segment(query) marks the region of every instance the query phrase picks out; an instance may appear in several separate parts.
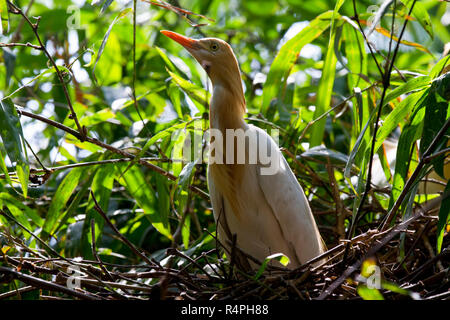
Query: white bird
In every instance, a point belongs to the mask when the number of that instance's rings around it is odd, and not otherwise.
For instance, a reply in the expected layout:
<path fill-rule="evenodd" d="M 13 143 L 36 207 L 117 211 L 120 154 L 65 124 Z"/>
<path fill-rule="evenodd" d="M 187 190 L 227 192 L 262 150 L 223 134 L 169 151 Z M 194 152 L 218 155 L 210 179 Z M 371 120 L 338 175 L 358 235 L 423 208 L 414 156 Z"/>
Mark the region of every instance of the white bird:
<path fill-rule="evenodd" d="M 238 63 L 231 46 L 222 40 L 214 38 L 206 38 L 197 40 L 169 31 L 162 31 L 162 33 L 184 46 L 206 71 L 213 85 L 213 92 L 210 104 L 210 128 L 220 130 L 223 134 L 224 146 L 227 142 L 225 130 L 230 129 L 242 129 L 250 136 L 255 135 L 258 141 L 251 141 L 245 145 L 245 164 L 208 164 L 208 184 L 217 230 L 218 239 L 224 247 L 227 255 L 243 268 L 254 269 L 259 266 L 250 256 L 261 262 L 267 257 L 280 252 L 289 258 L 288 268 L 293 269 L 323 253 L 325 249 L 322 239 L 303 190 L 273 139 L 264 130 L 244 122 L 246 105 Z M 261 146 L 270 148 L 271 159 L 276 159 L 276 171 L 271 174 L 262 174 L 262 170 L 268 166 L 262 165 L 259 156 L 257 163 L 252 164 L 248 161 L 255 149 L 249 143 L 257 143 L 256 150 Z M 281 266 L 277 261 L 271 264 Z M 226 159 L 226 150 L 222 156 Z"/>

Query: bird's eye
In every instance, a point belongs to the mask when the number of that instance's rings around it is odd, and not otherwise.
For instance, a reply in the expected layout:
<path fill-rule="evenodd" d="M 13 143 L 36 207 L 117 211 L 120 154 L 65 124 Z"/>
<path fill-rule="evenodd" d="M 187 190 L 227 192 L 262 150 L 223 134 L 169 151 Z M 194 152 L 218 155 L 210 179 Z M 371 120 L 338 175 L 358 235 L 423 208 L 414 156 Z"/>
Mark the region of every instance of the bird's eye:
<path fill-rule="evenodd" d="M 210 49 L 213 51 L 217 51 L 219 48 L 218 44 L 213 42 L 212 44 L 211 42 Z"/>

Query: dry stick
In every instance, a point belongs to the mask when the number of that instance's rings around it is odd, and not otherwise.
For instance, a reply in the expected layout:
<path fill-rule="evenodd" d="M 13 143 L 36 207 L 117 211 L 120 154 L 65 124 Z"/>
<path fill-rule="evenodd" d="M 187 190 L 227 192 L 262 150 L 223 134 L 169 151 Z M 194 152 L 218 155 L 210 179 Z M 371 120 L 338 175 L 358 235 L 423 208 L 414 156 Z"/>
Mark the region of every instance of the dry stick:
<path fill-rule="evenodd" d="M 66 132 L 79 139 L 81 136 L 79 132 L 73 129 L 55 121 L 33 113 L 24 110 L 20 107 L 16 106 L 18 113 L 25 116 L 41 121 Z M 95 138 L 93 138 L 86 136 L 85 141 L 96 145 L 127 158 L 136 158 L 136 156 L 132 154 L 114 147 L 102 142 Z M 177 177 L 161 168 L 139 158 L 138 163 L 168 178 L 169 180 L 176 181 Z M 188 187 L 205 200 L 209 200 L 209 195 L 205 192 L 197 187 L 193 186 Z"/>
<path fill-rule="evenodd" d="M 363 261 L 372 256 L 393 238 L 398 234 L 405 231 L 408 225 L 413 221 L 422 216 L 421 214 L 416 214 L 416 215 L 402 223 L 393 228 L 385 238 L 380 241 L 380 243 L 373 247 L 359 260 L 347 268 L 341 276 L 327 287 L 317 299 L 319 300 L 323 300 L 326 298 L 349 277 L 360 267 Z"/>
<path fill-rule="evenodd" d="M 11 39 L 11 42 L 15 42 L 19 40 L 21 36 L 20 34 L 22 29 L 25 22 L 25 19 L 21 19 L 18 25 L 17 26 L 15 31 Z M 29 4 L 25 13 L 27 16 L 35 0 L 30 0 Z"/>
<path fill-rule="evenodd" d="M 57 252 L 41 239 L 29 230 L 22 224 L 13 217 L 9 215 L 2 211 L 0 211 L 0 214 L 4 216 L 5 218 L 13 220 L 20 227 L 27 232 L 33 237 L 40 243 L 48 249 L 52 254 L 56 256 L 60 259 L 71 265 L 78 265 L 78 264 L 62 256 Z M 101 280 L 96 277 L 93 273 L 88 271 L 90 270 L 85 270 L 86 273 L 101 281 Z M 29 250 L 34 253 L 34 252 L 27 248 L 23 248 Z"/>
<path fill-rule="evenodd" d="M 317 299 L 321 300 L 325 299 L 350 276 L 359 268 L 363 261 L 372 256 L 391 240 L 393 238 L 400 233 L 406 231 L 409 224 L 421 217 L 424 217 L 423 213 L 428 211 L 443 201 L 446 197 L 450 196 L 450 191 L 440 196 L 429 201 L 426 206 L 417 213 L 408 219 L 401 223 L 388 230 L 385 230 L 377 234 L 377 236 L 387 233 L 386 237 L 379 241 L 378 244 L 370 248 L 368 252 L 359 260 L 352 265 L 348 267 L 342 275 L 329 286 L 324 291 Z M 440 255 L 424 264 L 432 263 L 437 257 L 441 257 L 444 251 L 442 251 Z"/>
<path fill-rule="evenodd" d="M 117 228 L 111 221 L 103 210 L 99 205 L 92 190 L 91 191 L 91 196 L 94 202 L 94 208 L 102 217 L 105 221 L 118 236 L 120 240 L 128 246 L 134 253 L 140 257 L 148 264 L 152 266 L 159 267 L 157 268 L 161 267 L 157 262 L 152 259 L 151 261 L 133 245 L 127 238 L 123 236 Z"/>
<path fill-rule="evenodd" d="M 28 42 L 26 43 L 0 43 L 0 47 L 28 47 L 33 48 L 37 50 L 41 50 L 42 48 L 40 46 L 34 45 Z"/>
<path fill-rule="evenodd" d="M 210 281 L 212 278 L 203 268 L 197 261 L 186 255 L 175 248 L 168 248 L 166 251 L 167 254 L 174 255 L 178 256 L 189 261 L 190 263 L 194 265 L 200 270 L 207 276 Z M 186 270 L 187 266 L 180 270 L 182 271 Z"/>
<path fill-rule="evenodd" d="M 441 253 L 435 256 L 431 259 L 427 261 L 422 265 L 411 273 L 399 280 L 403 282 L 406 281 L 410 283 L 421 273 L 429 266 L 433 264 L 435 261 L 444 260 L 448 256 L 450 256 L 450 247 L 447 247 L 441 251 Z"/>
<path fill-rule="evenodd" d="M 91 235 L 92 243 L 91 250 L 92 248 L 92 253 L 94 257 L 97 261 L 100 267 L 110 280 L 114 280 L 114 279 L 109 272 L 98 255 L 97 252 L 96 248 L 95 233 L 95 219 L 91 219 Z"/>
<path fill-rule="evenodd" d="M 100 300 L 101 298 L 97 296 L 90 294 L 86 294 L 52 282 L 21 273 L 11 268 L 5 267 L 0 266 L 0 273 L 10 275 L 14 278 L 31 286 L 42 289 L 56 292 L 60 292 L 68 295 L 82 299 L 91 300 Z"/>
<path fill-rule="evenodd" d="M 22 293 L 31 291 L 39 289 L 32 286 L 25 286 L 27 287 L 18 288 L 18 289 L 7 292 L 0 294 L 0 300 L 12 297 L 17 295 L 18 297 Z"/>
<path fill-rule="evenodd" d="M 40 19 L 40 17 L 36 18 L 37 22 L 36 23 L 32 23 L 24 12 L 18 7 L 13 4 L 8 0 L 7 2 L 13 10 L 9 10 L 14 14 L 19 14 L 24 18 L 31 28 L 40 46 L 40 50 L 44 52 L 47 57 L 54 68 L 60 82 L 66 99 L 71 113 L 71 117 L 74 120 L 79 133 L 78 137 L 81 142 L 85 141 L 87 137 L 87 133 L 86 128 L 81 126 L 72 105 L 69 93 L 66 86 L 63 76 L 56 63 L 44 45 L 39 35 L 38 30 Z"/>

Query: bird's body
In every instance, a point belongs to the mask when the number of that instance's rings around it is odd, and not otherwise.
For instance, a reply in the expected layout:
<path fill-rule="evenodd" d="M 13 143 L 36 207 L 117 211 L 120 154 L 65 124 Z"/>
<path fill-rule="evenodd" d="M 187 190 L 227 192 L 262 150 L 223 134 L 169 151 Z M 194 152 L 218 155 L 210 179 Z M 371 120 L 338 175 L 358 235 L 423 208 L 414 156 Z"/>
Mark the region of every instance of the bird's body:
<path fill-rule="evenodd" d="M 244 268 L 256 268 L 257 264 L 248 255 L 261 262 L 268 256 L 277 253 L 282 253 L 288 257 L 290 261 L 287 267 L 292 269 L 324 252 L 324 246 L 304 192 L 275 142 L 264 130 L 244 122 L 245 102 L 238 63 L 230 46 L 222 40 L 210 38 L 197 40 L 191 39 L 169 31 L 162 32 L 183 45 L 199 62 L 207 72 L 213 84 L 213 93 L 210 105 L 210 127 L 222 133 L 223 141 L 223 153 L 215 155 L 224 163 L 209 163 L 208 168 L 208 184 L 217 230 L 218 239 L 225 248 L 227 255 L 233 258 Z M 237 138 L 227 136 L 226 130 L 243 130 L 247 138 L 243 148 L 245 162 L 240 164 L 237 160 L 238 152 L 232 158 L 232 163 L 226 162 L 226 144 L 237 142 Z M 271 170 L 264 172 L 269 166 L 260 156 L 260 150 L 269 152 Z M 253 152 L 257 152 L 256 161 L 249 161 Z M 239 150 L 234 145 L 234 151 Z"/>

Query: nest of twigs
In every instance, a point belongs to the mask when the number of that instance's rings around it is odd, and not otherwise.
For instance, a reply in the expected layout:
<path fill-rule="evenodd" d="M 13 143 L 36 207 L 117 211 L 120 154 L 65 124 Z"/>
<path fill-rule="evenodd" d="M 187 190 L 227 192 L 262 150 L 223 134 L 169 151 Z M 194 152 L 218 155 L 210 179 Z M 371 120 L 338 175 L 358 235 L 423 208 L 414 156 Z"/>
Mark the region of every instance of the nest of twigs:
<path fill-rule="evenodd" d="M 284 299 L 309 300 L 314 299 L 361 299 L 365 297 L 382 297 L 386 299 L 450 299 L 449 280 L 449 238 L 444 236 L 443 251 L 435 256 L 432 244 L 435 240 L 437 218 L 432 211 L 426 212 L 421 211 L 383 232 L 369 229 L 348 241 L 341 241 L 321 256 L 293 271 L 280 270 L 267 266 L 263 273 L 245 273 L 228 261 L 222 259 L 218 248 L 189 257 L 175 248 L 166 250 L 165 264 L 151 259 L 127 240 L 111 225 L 118 236 L 143 262 L 135 265 L 121 265 L 102 262 L 95 252 L 96 260 L 70 259 L 64 258 L 49 250 L 30 249 L 20 240 L 2 232 L 2 236 L 20 250 L 21 255 L 10 255 L 4 251 L 0 271 L 0 283 L 7 284 L 18 280 L 19 286 L 14 290 L 0 294 L 0 299 L 16 299 L 34 291 L 39 299 L 114 299 L 222 300 L 227 299 L 277 300 Z M 324 257 L 326 262 L 318 264 Z M 367 276 L 368 266 L 372 269 Z"/>

